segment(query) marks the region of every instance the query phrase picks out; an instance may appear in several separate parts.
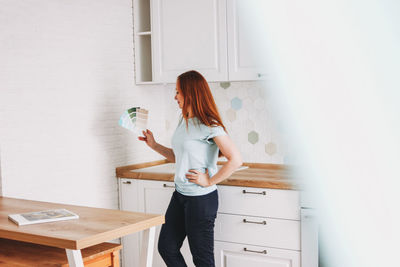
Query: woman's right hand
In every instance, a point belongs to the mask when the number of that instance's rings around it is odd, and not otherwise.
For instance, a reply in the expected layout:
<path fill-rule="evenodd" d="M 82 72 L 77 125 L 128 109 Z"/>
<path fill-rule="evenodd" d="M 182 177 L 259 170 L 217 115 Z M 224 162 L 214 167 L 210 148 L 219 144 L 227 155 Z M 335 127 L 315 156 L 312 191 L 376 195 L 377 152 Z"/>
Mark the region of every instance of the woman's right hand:
<path fill-rule="evenodd" d="M 157 144 L 154 138 L 153 133 L 149 130 L 147 129 L 146 131 L 142 131 L 143 135 L 143 137 L 141 136 L 138 137 L 139 140 L 143 141 L 147 142 L 146 143 L 149 147 L 154 149 L 154 148 L 156 145 Z"/>

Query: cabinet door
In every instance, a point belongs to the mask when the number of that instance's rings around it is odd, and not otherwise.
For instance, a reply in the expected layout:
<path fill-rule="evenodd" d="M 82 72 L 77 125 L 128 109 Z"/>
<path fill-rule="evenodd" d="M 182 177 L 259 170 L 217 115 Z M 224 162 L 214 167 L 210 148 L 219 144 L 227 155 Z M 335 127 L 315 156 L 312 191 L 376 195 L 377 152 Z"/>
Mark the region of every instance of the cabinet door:
<path fill-rule="evenodd" d="M 243 243 L 261 246 L 265 246 L 285 249 L 298 250 L 300 251 L 300 221 L 260 217 L 255 217 L 240 215 L 236 215 L 219 213 L 216 220 L 215 227 L 215 240 L 232 242 L 235 243 Z"/>
<path fill-rule="evenodd" d="M 318 267 L 318 257 L 319 259 L 318 253 L 319 249 L 318 244 L 318 223 L 315 210 L 311 209 L 301 208 L 301 241 L 302 257 L 301 262 L 302 260 L 302 266 L 313 267 Z"/>
<path fill-rule="evenodd" d="M 132 179 L 124 179 L 120 178 L 119 181 L 119 191 L 120 205 L 120 209 L 126 211 L 139 212 L 138 186 L 138 180 Z M 139 250 L 140 246 L 138 233 L 134 233 L 126 236 L 122 238 L 122 243 L 123 247 L 121 253 L 122 251 L 122 258 L 123 266 L 139 266 Z"/>
<path fill-rule="evenodd" d="M 265 217 L 285 219 L 296 220 L 300 220 L 300 195 L 299 191 L 291 190 L 272 189 L 231 186 L 220 186 L 219 184 L 218 188 L 221 199 L 219 207 L 219 212 L 221 213 L 245 215 L 260 217 Z"/>
<path fill-rule="evenodd" d="M 153 0 L 152 7 L 153 64 L 154 81 L 159 82 L 176 82 L 177 76 L 183 72 L 194 69 L 200 71 L 208 81 L 225 81 L 228 79 L 227 70 L 226 37 L 226 0 L 170 0 L 166 1 L 162 0 Z"/>
<path fill-rule="evenodd" d="M 215 241 L 215 247 L 216 267 L 241 267 L 245 266 L 258 267 L 300 267 L 300 252 L 295 251 L 271 248 L 265 247 L 251 246 L 240 244 L 231 243 Z"/>
<path fill-rule="evenodd" d="M 139 180 L 139 203 L 142 212 L 148 213 L 161 214 L 165 214 L 169 204 L 172 194 L 175 190 L 174 183 L 170 182 L 157 181 Z M 164 262 L 158 252 L 157 246 L 158 242 L 158 238 L 161 226 L 156 227 L 156 235 L 153 262 L 153 266 L 156 267 L 166 266 Z M 194 267 L 189 247 L 186 238 L 180 251 L 185 259 L 186 263 L 189 267 L 193 266 Z"/>
<path fill-rule="evenodd" d="M 227 17 L 228 47 L 228 58 L 229 80 L 231 81 L 268 79 L 267 56 L 269 40 L 264 27 L 261 27 L 265 13 L 266 3 L 269 1 L 263 0 L 227 0 Z"/>

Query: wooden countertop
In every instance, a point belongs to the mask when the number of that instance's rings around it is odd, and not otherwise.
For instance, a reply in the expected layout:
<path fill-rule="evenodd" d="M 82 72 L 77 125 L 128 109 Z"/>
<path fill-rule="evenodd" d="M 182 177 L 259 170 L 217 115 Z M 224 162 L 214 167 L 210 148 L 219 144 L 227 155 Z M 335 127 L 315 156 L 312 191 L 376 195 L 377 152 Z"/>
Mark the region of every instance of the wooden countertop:
<path fill-rule="evenodd" d="M 298 188 L 290 176 L 290 171 L 285 165 L 275 164 L 253 163 L 243 163 L 243 166 L 248 166 L 248 168 L 234 172 L 230 177 L 219 184 L 220 185 L 240 186 L 277 189 L 284 189 L 295 190 Z M 128 178 L 137 179 L 154 180 L 169 181 L 173 182 L 174 178 L 174 172 L 167 160 L 160 160 L 151 162 L 131 165 L 116 168 L 116 174 L 117 178 Z M 218 164 L 224 164 L 224 162 L 218 162 Z M 154 168 L 154 166 L 160 166 L 160 168 Z"/>
<path fill-rule="evenodd" d="M 164 216 L 158 215 L 98 208 L 85 207 L 19 199 L 12 198 L 0 197 L 0 238 L 4 238 L 38 244 L 68 249 L 81 249 L 114 239 L 155 226 L 159 225 L 164 223 Z M 9 214 L 23 213 L 53 209 L 64 208 L 73 212 L 79 215 L 79 219 L 29 225 L 19 226 L 8 219 Z"/>

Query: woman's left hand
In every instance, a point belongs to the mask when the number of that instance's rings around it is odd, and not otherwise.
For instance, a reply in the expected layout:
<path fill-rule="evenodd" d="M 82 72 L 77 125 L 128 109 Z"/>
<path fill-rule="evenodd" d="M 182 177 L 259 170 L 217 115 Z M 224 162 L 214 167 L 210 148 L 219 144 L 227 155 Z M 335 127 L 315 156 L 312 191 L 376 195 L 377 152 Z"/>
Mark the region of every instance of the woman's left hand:
<path fill-rule="evenodd" d="M 206 169 L 206 173 L 203 173 L 197 170 L 191 169 L 188 171 L 191 173 L 187 173 L 186 176 L 186 177 L 189 181 L 199 185 L 205 187 L 211 186 L 211 183 L 210 178 L 208 173 L 208 169 Z"/>

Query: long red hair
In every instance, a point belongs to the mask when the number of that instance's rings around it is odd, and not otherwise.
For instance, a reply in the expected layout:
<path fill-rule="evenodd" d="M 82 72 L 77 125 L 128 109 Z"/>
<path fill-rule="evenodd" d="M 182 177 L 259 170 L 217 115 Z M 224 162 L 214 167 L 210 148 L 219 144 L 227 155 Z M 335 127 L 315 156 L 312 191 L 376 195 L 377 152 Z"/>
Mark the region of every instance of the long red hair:
<path fill-rule="evenodd" d="M 199 119 L 202 123 L 208 126 L 221 126 L 226 132 L 226 129 L 223 123 L 219 113 L 210 89 L 208 84 L 204 77 L 197 71 L 192 70 L 181 74 L 177 77 L 177 85 L 181 91 L 184 98 L 184 103 L 182 109 L 182 115 L 186 122 L 186 125 L 188 125 L 188 113 L 189 109 L 191 107 L 193 115 Z"/>

